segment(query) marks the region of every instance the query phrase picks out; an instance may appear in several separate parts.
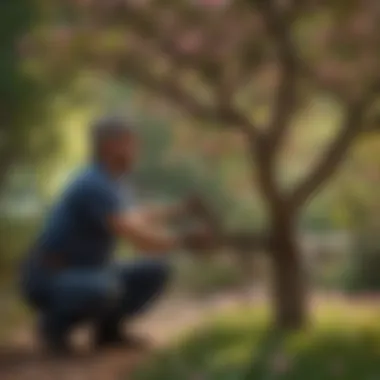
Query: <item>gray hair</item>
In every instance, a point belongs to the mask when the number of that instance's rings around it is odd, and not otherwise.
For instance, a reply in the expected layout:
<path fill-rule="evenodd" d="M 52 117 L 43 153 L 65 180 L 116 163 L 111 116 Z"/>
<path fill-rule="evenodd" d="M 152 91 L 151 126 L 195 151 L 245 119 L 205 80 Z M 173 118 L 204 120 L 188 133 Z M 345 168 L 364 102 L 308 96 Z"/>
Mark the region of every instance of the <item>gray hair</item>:
<path fill-rule="evenodd" d="M 101 143 L 107 139 L 114 138 L 126 133 L 134 134 L 135 130 L 134 125 L 132 121 L 117 115 L 118 116 L 107 116 L 99 119 L 94 122 L 91 127 L 91 139 L 92 147 L 95 153 L 97 152 Z"/>

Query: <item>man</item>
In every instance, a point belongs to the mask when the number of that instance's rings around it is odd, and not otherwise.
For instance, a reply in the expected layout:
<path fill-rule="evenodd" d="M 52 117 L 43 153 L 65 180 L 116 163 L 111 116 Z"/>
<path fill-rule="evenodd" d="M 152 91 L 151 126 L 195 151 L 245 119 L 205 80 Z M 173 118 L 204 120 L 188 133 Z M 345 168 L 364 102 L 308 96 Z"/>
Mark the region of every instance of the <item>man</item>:
<path fill-rule="evenodd" d="M 95 342 L 98 348 L 120 343 L 133 345 L 139 341 L 128 335 L 123 335 L 122 327 L 123 321 L 142 311 L 161 291 L 167 280 L 169 272 L 165 259 L 166 254 L 181 248 L 197 249 L 207 247 L 209 240 L 208 234 L 198 230 L 179 237 L 162 228 L 163 222 L 186 211 L 186 204 L 176 205 L 169 208 L 143 208 L 134 204 L 132 185 L 128 176 L 138 155 L 138 141 L 132 127 L 121 118 L 112 117 L 98 121 L 92 129 L 93 160 L 68 187 L 52 211 L 43 230 L 29 254 L 22 272 L 22 287 L 27 300 L 39 311 L 39 334 L 48 349 L 58 352 L 69 352 L 69 333 L 78 322 L 93 321 L 95 328 Z M 112 251 L 117 237 L 125 239 L 139 251 L 149 257 L 124 265 L 112 264 Z"/>

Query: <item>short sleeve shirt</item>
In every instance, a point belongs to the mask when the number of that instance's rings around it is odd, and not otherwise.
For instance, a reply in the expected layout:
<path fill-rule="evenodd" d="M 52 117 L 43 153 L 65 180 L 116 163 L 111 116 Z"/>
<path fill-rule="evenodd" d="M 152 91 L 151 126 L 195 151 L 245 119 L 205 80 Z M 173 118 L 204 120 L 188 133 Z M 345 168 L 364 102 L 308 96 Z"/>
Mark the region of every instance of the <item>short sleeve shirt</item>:
<path fill-rule="evenodd" d="M 123 212 L 134 205 L 134 196 L 132 186 L 128 178 L 116 179 L 112 178 L 99 166 L 93 165 L 80 173 L 63 193 L 47 219 L 45 226 L 38 240 L 35 254 L 40 256 L 53 255 L 59 255 L 68 265 L 84 267 L 89 266 L 98 266 L 108 262 L 112 256 L 115 244 L 115 237 L 109 228 L 107 221 L 110 216 Z"/>

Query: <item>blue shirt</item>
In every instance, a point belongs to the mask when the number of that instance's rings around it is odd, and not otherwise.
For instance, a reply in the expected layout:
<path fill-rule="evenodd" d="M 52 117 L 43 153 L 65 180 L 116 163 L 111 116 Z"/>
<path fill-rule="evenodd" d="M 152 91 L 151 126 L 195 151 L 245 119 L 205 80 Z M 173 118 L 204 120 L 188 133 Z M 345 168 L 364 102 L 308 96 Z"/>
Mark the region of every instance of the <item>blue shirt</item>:
<path fill-rule="evenodd" d="M 131 186 L 125 179 L 116 180 L 108 175 L 100 166 L 94 165 L 81 172 L 68 187 L 52 210 L 47 220 L 44 228 L 38 239 L 32 254 L 39 261 L 42 256 L 57 255 L 67 266 L 78 267 L 100 266 L 107 263 L 112 256 L 116 238 L 107 223 L 109 216 L 120 213 L 133 204 L 133 198 Z"/>

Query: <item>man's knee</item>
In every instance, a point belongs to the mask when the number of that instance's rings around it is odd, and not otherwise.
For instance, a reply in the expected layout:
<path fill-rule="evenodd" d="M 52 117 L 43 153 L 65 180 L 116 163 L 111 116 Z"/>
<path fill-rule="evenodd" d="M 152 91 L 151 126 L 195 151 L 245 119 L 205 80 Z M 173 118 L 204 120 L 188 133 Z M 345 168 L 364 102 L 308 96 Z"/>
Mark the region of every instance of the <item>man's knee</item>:
<path fill-rule="evenodd" d="M 153 286 L 157 288 L 158 290 L 165 286 L 167 283 L 169 279 L 171 272 L 171 270 L 169 264 L 165 262 L 152 261 L 152 262 L 146 264 L 146 277 L 147 281 L 151 282 Z"/>
<path fill-rule="evenodd" d="M 124 293 L 122 304 L 123 313 L 126 315 L 131 315 L 142 311 L 153 298 L 160 295 L 168 281 L 171 271 L 170 265 L 164 261 L 158 260 L 140 260 L 136 262 L 123 265 L 124 264 L 118 264 L 115 269 L 123 283 Z"/>
<path fill-rule="evenodd" d="M 89 292 L 88 296 L 92 301 L 94 305 L 102 308 L 107 307 L 105 308 L 115 305 L 120 299 L 122 295 L 122 285 L 118 282 L 116 278 L 109 278 L 107 279 L 101 279 L 92 283 Z"/>
<path fill-rule="evenodd" d="M 139 291 L 156 292 L 160 291 L 168 282 L 171 272 L 171 268 L 168 262 L 157 260 L 141 260 L 126 268 L 124 272 L 125 285 L 129 288 Z"/>

